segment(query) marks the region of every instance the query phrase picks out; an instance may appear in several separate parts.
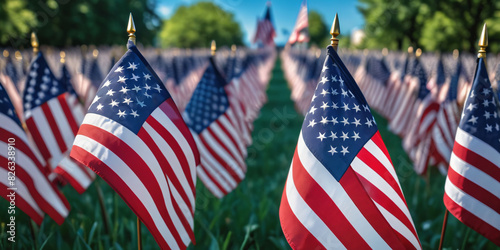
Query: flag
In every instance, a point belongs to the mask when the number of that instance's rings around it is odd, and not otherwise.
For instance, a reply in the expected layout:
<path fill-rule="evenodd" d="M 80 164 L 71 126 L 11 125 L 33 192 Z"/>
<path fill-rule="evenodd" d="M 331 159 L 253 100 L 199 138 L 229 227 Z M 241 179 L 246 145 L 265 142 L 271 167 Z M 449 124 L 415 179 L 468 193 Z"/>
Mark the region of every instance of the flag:
<path fill-rule="evenodd" d="M 471 91 L 468 95 L 456 134 L 445 186 L 444 203 L 447 209 L 458 219 L 496 244 L 500 247 L 500 114 L 498 101 L 492 89 L 488 76 L 485 63 L 483 58 L 479 58 Z"/>
<path fill-rule="evenodd" d="M 244 178 L 246 171 L 246 166 L 245 162 L 246 150 L 242 139 L 237 128 L 238 124 L 237 116 L 234 111 L 233 103 L 230 103 L 230 99 L 225 89 L 227 83 L 215 65 L 213 57 L 211 56 L 209 64 L 195 90 L 188 104 L 184 113 L 184 118 L 192 133 L 200 152 L 201 163 L 197 170 L 199 178 L 216 197 L 220 198 L 233 190 Z"/>
<path fill-rule="evenodd" d="M 75 139 L 70 156 L 77 161 L 89 167 L 105 180 L 124 200 L 146 226 L 161 248 L 186 248 L 190 241 L 194 241 L 193 231 L 195 198 L 196 166 L 199 162 L 199 156 L 195 143 L 172 98 L 158 77 L 133 43 L 129 41 L 128 50 L 113 68 L 101 84 Z"/>
<path fill-rule="evenodd" d="M 264 17 L 262 20 L 258 20 L 257 29 L 257 30 L 254 37 L 253 43 L 257 43 L 260 42 L 264 45 L 269 46 L 273 46 L 274 44 L 274 38 L 276 35 L 274 27 L 272 23 L 271 16 L 270 4 L 266 7 L 266 12 Z"/>
<path fill-rule="evenodd" d="M 24 113 L 27 127 L 34 140 L 36 145 L 49 167 L 50 171 L 54 171 L 61 162 L 68 162 L 68 153 L 79 126 L 83 118 L 83 114 L 81 110 L 73 107 L 75 102 L 67 91 L 67 86 L 58 81 L 54 76 L 41 52 L 40 51 L 31 64 L 29 70 L 25 91 L 23 96 L 23 100 L 25 111 Z M 76 190 L 82 193 L 91 183 L 93 179 L 92 176 L 88 176 L 84 167 L 70 165 L 66 177 L 70 177 L 68 180 Z M 52 180 L 56 177 L 51 174 L 50 179 Z"/>
<path fill-rule="evenodd" d="M 301 43 L 309 41 L 308 24 L 307 0 L 303 0 L 302 4 L 301 5 L 294 29 L 291 34 L 289 38 L 288 43 L 293 45 L 297 42 Z"/>
<path fill-rule="evenodd" d="M 0 195 L 28 215 L 33 221 L 39 225 L 42 223 L 45 212 L 60 225 L 62 224 L 69 213 L 70 207 L 66 199 L 48 179 L 44 167 L 44 160 L 36 150 L 31 145 L 5 89 L 0 84 L 0 117 L 1 121 L 0 126 Z"/>
<path fill-rule="evenodd" d="M 383 249 L 421 249 L 420 243 L 408 209 L 395 171 L 386 148 L 379 133 L 370 109 L 357 85 L 332 46 L 327 47 L 328 52 L 320 78 L 328 80 L 319 82 L 312 100 L 309 111 L 305 117 L 282 197 L 280 208 L 280 220 L 283 232 L 292 249 L 338 249 L 342 248 L 355 249 L 366 249 L 370 248 Z"/>
<path fill-rule="evenodd" d="M 90 71 L 84 71 L 89 73 L 83 75 L 82 78 L 82 82 L 81 86 L 82 90 L 80 92 L 82 97 L 83 97 L 85 108 L 88 108 L 95 96 L 98 88 L 103 79 L 101 71 L 99 67 L 97 58 L 94 58 L 91 63 L 90 67 Z"/>

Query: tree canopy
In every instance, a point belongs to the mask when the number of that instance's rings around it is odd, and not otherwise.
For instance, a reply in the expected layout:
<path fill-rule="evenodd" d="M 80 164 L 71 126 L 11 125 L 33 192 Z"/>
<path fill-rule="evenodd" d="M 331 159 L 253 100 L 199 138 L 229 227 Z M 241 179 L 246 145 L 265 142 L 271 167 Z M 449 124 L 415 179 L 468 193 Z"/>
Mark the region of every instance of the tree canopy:
<path fill-rule="evenodd" d="M 324 47 L 325 43 L 326 40 L 330 37 L 329 34 L 329 29 L 322 18 L 322 16 L 316 11 L 312 10 L 308 12 L 309 31 L 310 39 L 310 43 L 315 45 L 319 47 Z"/>
<path fill-rule="evenodd" d="M 211 40 L 215 40 L 219 46 L 229 46 L 233 44 L 242 45 L 242 38 L 243 34 L 239 25 L 234 19 L 233 14 L 225 11 L 213 3 L 207 2 L 199 2 L 189 6 L 182 6 L 178 8 L 169 20 L 164 21 L 160 34 L 161 46 L 166 47 L 193 48 L 208 47 Z"/>

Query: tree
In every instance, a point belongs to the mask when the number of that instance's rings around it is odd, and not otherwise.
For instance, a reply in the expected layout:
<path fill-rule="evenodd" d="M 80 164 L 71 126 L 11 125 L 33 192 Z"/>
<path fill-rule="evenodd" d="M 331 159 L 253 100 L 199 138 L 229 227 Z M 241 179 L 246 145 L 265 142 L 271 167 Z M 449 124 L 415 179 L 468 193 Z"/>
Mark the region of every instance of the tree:
<path fill-rule="evenodd" d="M 313 10 L 308 13 L 309 31 L 310 39 L 310 43 L 315 45 L 319 47 L 324 47 L 325 38 L 330 37 L 329 34 L 329 29 L 323 20 L 321 15 L 316 11 Z"/>
<path fill-rule="evenodd" d="M 14 42 L 19 37 L 23 35 L 28 33 L 32 27 L 36 25 L 35 14 L 31 11 L 26 8 L 26 1 L 22 0 L 5 0 L 0 5 L 0 22 L 2 29 L 0 33 L 0 44 L 7 44 L 11 41 Z"/>
<path fill-rule="evenodd" d="M 164 22 L 160 34 L 161 46 L 166 47 L 193 48 L 208 47 L 211 40 L 215 40 L 219 46 L 229 46 L 233 44 L 242 45 L 242 32 L 239 25 L 234 19 L 233 14 L 225 11 L 213 3 L 205 2 L 199 2 L 190 6 L 182 6 L 178 8 L 170 19 Z"/>

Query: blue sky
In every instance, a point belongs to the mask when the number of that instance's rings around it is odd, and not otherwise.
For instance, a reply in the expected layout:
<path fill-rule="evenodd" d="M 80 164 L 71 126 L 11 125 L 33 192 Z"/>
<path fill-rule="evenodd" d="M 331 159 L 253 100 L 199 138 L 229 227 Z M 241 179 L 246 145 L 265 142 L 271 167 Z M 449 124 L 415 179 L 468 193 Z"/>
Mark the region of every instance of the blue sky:
<path fill-rule="evenodd" d="M 308 0 L 308 10 L 314 10 L 319 12 L 329 27 L 332 24 L 336 11 L 339 15 L 340 26 L 342 34 L 351 33 L 352 30 L 362 28 L 364 21 L 362 16 L 357 9 L 358 2 L 354 0 Z M 256 28 L 256 18 L 264 15 L 266 4 L 268 0 L 211 0 L 215 3 L 226 10 L 234 13 L 236 21 L 239 22 L 245 34 L 244 41 L 249 45 Z M 277 44 L 284 44 L 287 40 L 289 36 L 282 33 L 284 29 L 289 31 L 293 30 L 296 18 L 299 11 L 302 0 L 275 0 L 270 2 L 272 3 L 272 18 L 277 32 L 277 36 L 275 40 Z M 177 7 L 184 5 L 189 5 L 200 0 L 158 0 L 157 13 L 163 18 L 168 18 L 173 14 Z"/>

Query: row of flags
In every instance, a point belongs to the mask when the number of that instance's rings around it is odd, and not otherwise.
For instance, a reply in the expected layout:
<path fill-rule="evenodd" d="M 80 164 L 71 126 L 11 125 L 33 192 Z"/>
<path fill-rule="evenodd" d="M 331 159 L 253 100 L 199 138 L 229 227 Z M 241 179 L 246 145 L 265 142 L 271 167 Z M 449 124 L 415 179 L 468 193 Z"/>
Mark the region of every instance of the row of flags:
<path fill-rule="evenodd" d="M 400 188 L 388 154 L 378 134 L 375 121 L 369 112 L 371 108 L 389 120 L 389 130 L 403 138 L 403 147 L 413 162 L 415 171 L 423 176 L 430 166 L 437 166 L 446 176 L 444 202 L 448 210 L 457 218 L 500 246 L 500 206 L 500 110 L 497 74 L 489 75 L 484 58 L 478 58 L 475 73 L 470 70 L 475 60 L 469 55 L 417 55 L 394 52 L 381 54 L 373 52 L 360 53 L 343 51 L 345 66 L 330 46 L 325 57 L 315 50 L 305 51 L 287 49 L 282 52 L 283 67 L 297 110 L 306 116 L 283 196 L 280 212 L 282 226 L 288 241 L 293 248 L 310 245 L 318 245 L 326 247 L 375 246 L 382 246 L 380 241 L 372 246 L 369 241 L 377 234 L 370 233 L 370 219 L 387 222 L 393 230 L 398 241 L 386 234 L 380 236 L 391 248 L 399 247 L 392 242 L 402 243 L 404 248 L 421 248 L 402 194 L 398 197 Z M 362 237 L 355 241 L 343 241 L 345 225 L 338 234 L 328 220 L 332 217 L 321 214 L 332 209 L 350 211 L 343 218 L 353 233 Z M 367 218 L 368 224 L 359 224 L 367 215 L 362 212 L 355 218 L 349 218 L 353 210 L 372 206 L 373 217 Z M 356 197 L 364 197 L 366 192 L 371 199 L 350 208 L 345 207 Z M 355 189 L 362 194 L 353 195 L 349 190 L 359 183 L 362 187 Z M 500 68 L 493 58 L 488 63 L 491 69 Z M 347 68 L 354 72 L 354 77 L 347 73 Z M 367 233 L 371 238 L 363 239 L 363 233 Z M 377 219 L 381 214 L 385 219 Z M 386 169 L 376 169 L 382 166 Z"/>

